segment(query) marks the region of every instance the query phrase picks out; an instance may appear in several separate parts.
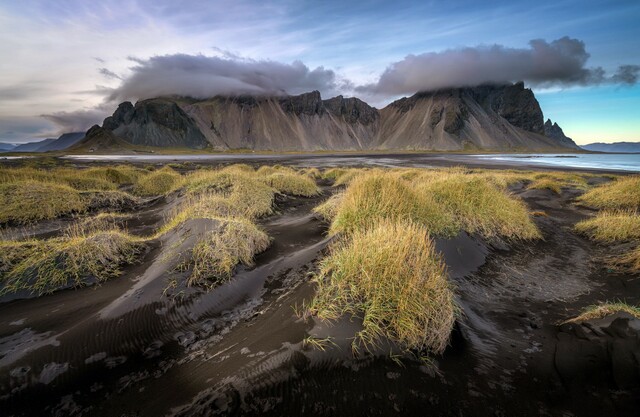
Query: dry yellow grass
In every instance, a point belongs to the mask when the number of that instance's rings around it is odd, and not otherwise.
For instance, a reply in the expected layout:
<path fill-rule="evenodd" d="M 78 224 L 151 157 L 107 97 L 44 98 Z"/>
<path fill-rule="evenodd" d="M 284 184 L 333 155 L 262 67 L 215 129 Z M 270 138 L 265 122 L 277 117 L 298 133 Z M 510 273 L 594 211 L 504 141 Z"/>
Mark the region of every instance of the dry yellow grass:
<path fill-rule="evenodd" d="M 38 294 L 50 292 L 63 287 L 85 285 L 88 278 L 94 278 L 99 282 L 120 275 L 120 265 L 133 262 L 141 246 L 141 242 L 119 230 L 102 230 L 87 234 L 76 234 L 81 229 L 74 229 L 73 232 L 62 237 L 46 240 L 34 240 L 17 242 L 11 241 L 0 241 L 0 280 L 3 284 L 1 293 L 6 293 L 25 290 Z"/>
<path fill-rule="evenodd" d="M 600 209 L 617 210 L 615 209 L 632 210 L 640 210 L 640 176 L 636 175 L 632 176 L 620 177 L 613 181 L 598 187 L 592 189 L 578 198 L 579 202 L 585 205 Z"/>
<path fill-rule="evenodd" d="M 200 241 L 194 246 L 189 264 L 191 268 L 191 273 L 188 283 L 190 285 L 198 284 L 217 285 L 230 279 L 236 266 L 241 263 L 252 267 L 254 255 L 263 251 L 270 245 L 270 238 L 254 224 L 246 220 L 240 219 L 234 219 L 225 221 L 222 232 L 211 233 L 204 239 Z"/>
<path fill-rule="evenodd" d="M 426 225 L 429 231 L 434 234 L 444 235 L 456 233 L 457 224 L 451 213 L 443 211 L 427 201 L 428 197 L 415 192 L 407 182 L 389 175 L 374 173 L 357 177 L 346 189 L 337 209 L 334 208 L 335 216 L 330 230 L 331 234 L 344 233 L 349 234 L 359 230 L 368 228 L 382 220 L 410 220 Z"/>
<path fill-rule="evenodd" d="M 457 234 L 461 229 L 488 237 L 499 236 L 514 239 L 530 239 L 540 237 L 540 233 L 531 219 L 525 204 L 483 178 L 448 170 L 444 172 L 436 171 L 425 171 L 411 176 L 411 181 L 404 180 L 408 171 L 387 173 L 371 172 L 357 176 L 347 188 L 339 201 L 326 202 L 327 206 L 319 206 L 318 211 L 326 210 L 333 218 L 330 233 L 351 233 L 355 230 L 365 228 L 382 219 L 401 220 L 410 220 L 425 225 L 433 236 L 451 236 Z"/>
<path fill-rule="evenodd" d="M 21 224 L 54 218 L 66 214 L 85 211 L 87 204 L 78 191 L 66 185 L 47 183 L 31 180 L 24 180 L 0 185 L 0 223 L 14 222 Z"/>
<path fill-rule="evenodd" d="M 627 267 L 630 271 L 636 273 L 640 273 L 640 245 L 627 253 L 617 257 L 613 261 L 614 265 Z"/>
<path fill-rule="evenodd" d="M 167 194 L 177 189 L 183 185 L 183 177 L 172 169 L 167 167 L 152 172 L 145 176 L 140 178 L 133 188 L 133 193 L 142 196 L 154 196 Z"/>
<path fill-rule="evenodd" d="M 640 239 L 640 214 L 635 211 L 604 211 L 598 213 L 595 217 L 579 222 L 574 226 L 577 232 L 584 234 L 592 239 L 603 242 L 607 242 L 626 241 L 636 239 Z"/>
<path fill-rule="evenodd" d="M 398 343 L 402 348 L 423 350 L 438 353 L 444 350 L 448 342 L 455 318 L 455 307 L 453 293 L 447 280 L 444 262 L 436 253 L 432 241 L 423 227 L 413 222 L 380 220 L 367 229 L 356 230 L 349 238 L 334 245 L 329 255 L 321 262 L 320 271 L 316 278 L 317 292 L 309 307 L 309 312 L 324 320 L 334 320 L 345 315 L 357 316 L 362 319 L 363 330 L 358 333 L 354 342 L 354 350 L 362 346 L 366 349 L 371 349 L 377 345 L 381 338 L 387 338 Z"/>
<path fill-rule="evenodd" d="M 604 318 L 619 312 L 624 312 L 640 319 L 640 307 L 632 306 L 623 302 L 606 302 L 598 305 L 589 306 L 578 316 L 568 320 L 564 323 L 580 323 L 585 321 Z"/>
<path fill-rule="evenodd" d="M 313 209 L 313 212 L 318 214 L 324 221 L 330 222 L 334 219 L 338 212 L 340 206 L 344 197 L 344 192 L 340 192 L 333 195 L 324 202 L 318 206 Z"/>
<path fill-rule="evenodd" d="M 283 173 L 279 172 L 268 175 L 263 180 L 266 184 L 283 194 L 310 197 L 320 194 L 320 190 L 315 181 L 307 176 L 296 173 Z"/>
<path fill-rule="evenodd" d="M 554 179 L 550 178 L 543 178 L 534 181 L 527 186 L 527 189 L 545 189 L 550 190 L 557 194 L 561 193 L 562 184 L 558 181 Z"/>

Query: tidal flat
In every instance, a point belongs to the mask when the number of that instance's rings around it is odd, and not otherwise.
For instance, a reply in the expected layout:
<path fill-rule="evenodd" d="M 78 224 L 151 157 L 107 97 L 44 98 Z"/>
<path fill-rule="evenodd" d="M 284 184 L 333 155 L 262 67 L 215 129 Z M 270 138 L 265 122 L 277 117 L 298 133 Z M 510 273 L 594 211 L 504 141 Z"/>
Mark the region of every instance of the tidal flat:
<path fill-rule="evenodd" d="M 621 172 L 529 169 L 465 165 L 426 167 L 357 161 L 321 164 L 321 156 L 273 165 L 272 161 L 93 161 L 52 158 L 7 161 L 0 169 L 0 404 L 4 415 L 152 416 L 249 415 L 526 415 L 636 415 L 640 402 L 640 177 Z"/>

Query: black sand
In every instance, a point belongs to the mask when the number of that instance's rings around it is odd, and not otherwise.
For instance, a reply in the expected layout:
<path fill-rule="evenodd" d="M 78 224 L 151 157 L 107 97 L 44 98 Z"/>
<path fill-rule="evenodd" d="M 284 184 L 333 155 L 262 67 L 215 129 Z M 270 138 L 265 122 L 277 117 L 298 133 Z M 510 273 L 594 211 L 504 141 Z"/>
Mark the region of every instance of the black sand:
<path fill-rule="evenodd" d="M 578 191 L 565 189 L 560 197 L 549 191 L 514 189 L 533 210 L 544 210 L 548 216 L 535 217 L 545 240 L 533 243 L 486 242 L 463 233 L 455 239 L 436 242 L 446 260 L 463 312 L 447 351 L 429 366 L 408 357 L 399 364 L 385 355 L 356 358 L 339 341 L 359 325 L 345 320 L 329 329 L 340 345 L 324 352 L 303 347 L 302 340 L 309 335 L 324 335 L 327 326 L 297 318 L 293 307 L 312 297 L 313 285 L 308 279 L 328 242 L 325 226 L 309 212 L 332 191 L 327 186 L 319 198 L 283 198 L 278 201 L 279 213 L 262 221 L 274 244 L 257 258 L 256 268 L 239 271 L 231 282 L 207 293 L 195 290 L 164 299 L 149 286 L 131 294 L 131 288 L 162 252 L 162 246 L 152 247 L 139 264 L 128 268 L 123 276 L 97 287 L 61 291 L 45 297 L 0 301 L 0 415 L 27 415 L 153 416 L 164 415 L 338 415 L 575 416 L 636 415 L 640 405 L 640 322 L 624 315 L 581 325 L 559 324 L 587 306 L 601 301 L 622 299 L 632 304 L 640 304 L 640 276 L 610 271 L 600 261 L 620 248 L 599 246 L 574 233 L 572 226 L 589 212 L 572 204 Z M 142 234 L 153 229 L 172 200 L 163 198 L 149 203 L 127 222 L 130 232 Z M 30 233 L 51 236 L 60 219 Z M 294 159 L 281 162 L 315 166 L 315 161 Z M 367 165 L 367 160 L 350 161 L 356 165 Z"/>

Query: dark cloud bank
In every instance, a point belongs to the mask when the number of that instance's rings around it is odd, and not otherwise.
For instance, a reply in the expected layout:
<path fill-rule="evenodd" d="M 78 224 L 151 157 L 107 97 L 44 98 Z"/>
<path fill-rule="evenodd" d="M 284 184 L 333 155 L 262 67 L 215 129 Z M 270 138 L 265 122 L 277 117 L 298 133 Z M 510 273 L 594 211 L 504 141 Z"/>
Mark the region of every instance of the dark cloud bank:
<path fill-rule="evenodd" d="M 566 37 L 554 41 L 532 40 L 527 48 L 510 48 L 499 45 L 454 49 L 438 52 L 407 56 L 403 60 L 390 64 L 375 83 L 357 86 L 347 80 L 341 79 L 334 71 L 320 67 L 313 69 L 298 61 L 289 64 L 266 60 L 251 60 L 228 54 L 218 57 L 182 54 L 158 56 L 147 59 L 130 58 L 135 65 L 117 88 L 106 91 L 105 106 L 111 106 L 119 102 L 171 95 L 206 98 L 218 95 L 274 95 L 297 94 L 318 89 L 325 98 L 339 94 L 352 94 L 378 98 L 383 100 L 424 91 L 455 87 L 467 87 L 490 83 L 503 84 L 521 80 L 533 87 L 564 87 L 609 84 L 633 85 L 637 83 L 640 72 L 640 65 L 621 65 L 614 74 L 608 74 L 600 67 L 586 67 L 589 56 L 583 41 Z M 84 130 L 105 114 L 104 106 L 100 109 L 66 113 L 59 113 L 43 116 L 68 130 Z M 102 67 L 99 72 L 108 78 L 121 79 L 118 75 Z"/>
<path fill-rule="evenodd" d="M 410 94 L 420 91 L 434 90 L 453 87 L 466 87 L 489 83 L 502 84 L 521 80 L 534 87 L 563 87 L 596 85 L 608 83 L 629 85 L 637 83 L 640 65 L 627 65 L 619 67 L 615 74 L 608 76 L 602 68 L 587 68 L 586 64 L 589 57 L 583 41 L 564 37 L 555 41 L 531 40 L 528 48 L 509 48 L 498 45 L 446 50 L 442 52 L 407 56 L 401 61 L 391 64 L 383 73 L 377 83 L 356 87 L 357 92 L 387 96 Z"/>
<path fill-rule="evenodd" d="M 147 60 L 136 60 L 138 65 L 132 68 L 132 74 L 116 89 L 108 96 L 109 100 L 116 101 L 171 95 L 189 96 L 196 98 L 206 98 L 218 95 L 238 95 L 242 94 L 261 95 L 274 95 L 297 94 L 314 90 L 319 90 L 326 94 L 336 93 L 340 86 L 336 74 L 331 70 L 320 67 L 311 69 L 299 61 L 288 64 L 272 61 L 258 61 L 235 58 L 226 58 L 178 54 L 154 57 Z"/>

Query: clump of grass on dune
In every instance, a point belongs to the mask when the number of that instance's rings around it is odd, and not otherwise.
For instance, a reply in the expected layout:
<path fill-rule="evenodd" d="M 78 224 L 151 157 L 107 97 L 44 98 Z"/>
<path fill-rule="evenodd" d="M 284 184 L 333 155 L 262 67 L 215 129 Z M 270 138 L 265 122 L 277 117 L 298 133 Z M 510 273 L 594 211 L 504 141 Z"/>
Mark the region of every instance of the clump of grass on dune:
<path fill-rule="evenodd" d="M 347 234 L 359 229 L 366 228 L 380 219 L 409 220 L 422 224 L 435 236 L 453 236 L 462 229 L 470 233 L 478 233 L 486 237 L 499 236 L 514 239 L 530 239 L 540 237 L 540 233 L 531 219 L 525 204 L 487 181 L 473 176 L 451 172 L 426 172 L 413 177 L 410 182 L 403 180 L 401 176 L 391 173 L 371 172 L 358 177 L 349 185 L 340 201 L 331 202 L 338 207 L 328 206 L 335 214 L 330 231 L 334 234 L 342 232 Z"/>
<path fill-rule="evenodd" d="M 117 185 L 132 184 L 136 183 L 139 179 L 148 174 L 148 171 L 130 166 L 122 165 L 121 166 L 107 167 L 98 167 L 90 168 L 85 171 L 85 176 L 90 177 L 103 179 L 113 184 Z"/>
<path fill-rule="evenodd" d="M 279 192 L 285 194 L 308 197 L 311 197 L 319 194 L 320 190 L 315 181 L 307 176 L 296 173 L 274 173 L 263 179 L 265 183 Z"/>
<path fill-rule="evenodd" d="M 67 175 L 59 177 L 59 182 L 62 182 L 79 191 L 99 191 L 116 190 L 117 185 L 104 179 L 91 177 L 84 174 L 82 175 Z"/>
<path fill-rule="evenodd" d="M 90 277 L 100 282 L 119 275 L 121 265 L 133 262 L 142 244 L 136 239 L 119 230 L 114 229 L 97 231 L 89 234 L 81 234 L 71 233 L 59 238 L 21 242 L 5 241 L 0 243 L 1 252 L 0 263 L 2 289 L 0 293 L 6 293 L 27 290 L 39 294 L 50 292 L 60 288 L 85 285 Z"/>
<path fill-rule="evenodd" d="M 636 210 L 640 210 L 640 176 L 636 175 L 634 176 L 619 177 L 615 180 L 592 189 L 578 198 L 578 201 L 583 204 L 594 208 L 614 210 L 619 209 Z"/>
<path fill-rule="evenodd" d="M 82 197 L 78 191 L 66 185 L 47 183 L 29 180 L 0 185 L 0 223 L 14 222 L 21 224 L 54 218 L 66 214 L 84 211 L 87 207 L 87 202 Z"/>
<path fill-rule="evenodd" d="M 344 168 L 329 168 L 331 169 L 327 169 L 322 172 L 322 179 L 333 181 L 334 181 L 339 177 L 342 175 L 346 174 L 349 170 Z"/>
<path fill-rule="evenodd" d="M 533 239 L 541 237 L 540 232 L 531 219 L 527 206 L 520 200 L 511 196 L 485 180 L 463 175 L 454 175 L 441 180 L 436 180 L 417 186 L 420 192 L 431 197 L 439 207 L 441 211 L 452 213 L 465 231 L 472 233 L 478 233 L 485 237 L 493 237 L 498 236 L 513 239 Z"/>
<path fill-rule="evenodd" d="M 324 221 L 331 222 L 335 218 L 342 203 L 344 196 L 344 192 L 340 192 L 333 195 L 324 202 L 318 206 L 313 209 L 313 212 L 318 214 Z"/>
<path fill-rule="evenodd" d="M 623 266 L 628 268 L 632 272 L 636 273 L 640 273 L 640 245 L 627 253 L 617 257 L 613 260 L 613 264 L 617 266 Z"/>
<path fill-rule="evenodd" d="M 125 192 L 117 190 L 111 190 L 107 191 L 92 191 L 81 193 L 83 197 L 87 201 L 88 209 L 93 210 L 99 210 L 103 209 L 116 210 L 120 211 L 133 208 L 140 204 L 140 199 Z"/>
<path fill-rule="evenodd" d="M 270 238 L 254 224 L 244 219 L 233 219 L 226 221 L 221 232 L 212 232 L 194 246 L 190 260 L 191 274 L 188 281 L 188 285 L 199 284 L 217 285 L 230 279 L 235 268 L 240 263 L 252 267 L 254 255 L 263 251 L 270 245 Z"/>
<path fill-rule="evenodd" d="M 409 184 L 399 179 L 388 175 L 375 173 L 368 175 L 363 175 L 355 179 L 345 191 L 339 203 L 329 232 L 333 234 L 342 233 L 350 234 L 357 230 L 369 228 L 381 220 L 410 220 L 426 225 L 431 233 L 447 235 L 456 232 L 456 221 L 450 213 L 441 210 L 433 204 L 429 204 L 426 197 L 422 199 L 421 195 L 412 190 Z"/>
<path fill-rule="evenodd" d="M 604 211 L 599 213 L 594 217 L 580 222 L 575 225 L 576 231 L 582 233 L 595 240 L 603 242 L 607 242 L 626 241 L 636 239 L 640 239 L 640 214 L 635 211 Z"/>
<path fill-rule="evenodd" d="M 322 178 L 322 174 L 320 170 L 317 168 L 314 167 L 310 168 L 306 168 L 302 169 L 301 173 L 315 180 L 318 179 Z"/>
<path fill-rule="evenodd" d="M 597 305 L 589 306 L 578 316 L 568 320 L 564 323 L 579 323 L 590 320 L 601 319 L 619 312 L 624 312 L 640 319 L 640 307 L 630 305 L 623 302 L 607 302 Z"/>
<path fill-rule="evenodd" d="M 293 168 L 280 165 L 264 166 L 260 166 L 256 171 L 257 177 L 265 177 L 277 173 L 288 173 L 293 174 L 297 172 Z"/>
<path fill-rule="evenodd" d="M 432 241 L 423 227 L 413 222 L 381 220 L 367 229 L 356 230 L 349 238 L 334 245 L 329 255 L 321 263 L 320 271 L 316 278 L 317 292 L 309 307 L 309 312 L 324 320 L 334 320 L 344 315 L 352 315 L 362 318 L 363 328 L 357 335 L 354 345 L 355 350 L 360 344 L 368 350 L 377 345 L 381 338 L 388 338 L 407 350 L 416 349 L 440 353 L 445 349 L 454 323 L 456 310 L 453 294 L 446 277 L 445 266 L 442 260 L 436 253 Z"/>
<path fill-rule="evenodd" d="M 539 179 L 534 181 L 527 186 L 527 189 L 538 189 L 543 190 L 545 189 L 550 190 L 557 194 L 560 194 L 562 186 L 559 182 L 553 179 L 549 178 Z"/>
<path fill-rule="evenodd" d="M 134 194 L 142 196 L 148 196 L 165 195 L 179 188 L 183 183 L 183 177 L 171 168 L 166 167 L 159 170 L 157 170 L 139 179 L 132 190 Z"/>

